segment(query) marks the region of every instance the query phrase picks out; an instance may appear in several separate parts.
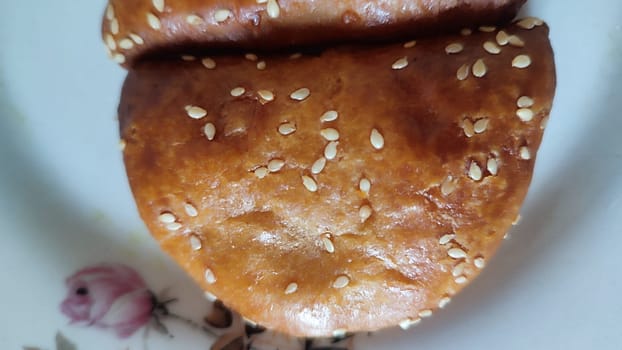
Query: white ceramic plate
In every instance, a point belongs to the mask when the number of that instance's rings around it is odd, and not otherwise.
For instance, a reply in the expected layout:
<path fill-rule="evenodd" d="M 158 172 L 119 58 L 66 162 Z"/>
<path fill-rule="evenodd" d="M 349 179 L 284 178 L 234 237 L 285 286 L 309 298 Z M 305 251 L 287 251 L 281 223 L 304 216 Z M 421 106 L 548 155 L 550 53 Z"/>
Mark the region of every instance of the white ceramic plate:
<path fill-rule="evenodd" d="M 123 263 L 138 271 L 152 291 L 180 299 L 169 306 L 172 311 L 199 323 L 211 308 L 200 290 L 155 246 L 138 217 L 128 187 L 117 143 L 118 135 L 115 111 L 125 72 L 107 59 L 99 39 L 99 23 L 105 1 L 41 0 L 3 0 L 0 13 L 0 306 L 0 349 L 20 349 L 25 346 L 57 349 L 208 349 L 212 338 L 200 331 L 168 317 L 163 319 L 174 339 L 152 331 L 145 337 L 142 328 L 130 338 L 119 339 L 113 330 L 70 323 L 58 308 L 67 291 L 63 279 L 80 268 L 103 262 Z M 408 332 L 392 330 L 355 338 L 356 349 L 622 349 L 622 285 L 620 257 L 622 250 L 622 103 L 622 4 L 619 0 L 597 1 L 532 0 L 523 12 L 543 18 L 550 24 L 558 71 L 558 87 L 552 115 L 539 155 L 534 180 L 522 212 L 523 220 L 482 275 L 442 311 Z"/>

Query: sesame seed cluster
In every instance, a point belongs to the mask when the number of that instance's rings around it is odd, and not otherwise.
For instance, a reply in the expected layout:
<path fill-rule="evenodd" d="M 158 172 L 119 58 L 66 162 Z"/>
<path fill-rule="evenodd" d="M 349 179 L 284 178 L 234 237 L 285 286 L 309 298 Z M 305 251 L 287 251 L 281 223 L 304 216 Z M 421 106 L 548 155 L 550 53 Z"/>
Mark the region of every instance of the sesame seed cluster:
<path fill-rule="evenodd" d="M 225 2 L 213 0 L 109 0 L 102 24 L 103 41 L 109 57 L 116 62 L 128 68 L 136 62 L 173 45 L 219 49 L 244 48 L 252 50 L 261 49 L 281 49 L 293 46 L 307 46 L 332 44 L 352 40 L 387 40 L 402 36 L 406 33 L 417 36 L 437 32 L 442 28 L 447 31 L 465 26 L 473 26 L 479 22 L 500 23 L 506 22 L 513 18 L 525 0 L 424 0 L 416 2 L 409 0 L 392 0 L 390 6 L 370 1 L 349 0 L 345 1 L 269 0 L 234 0 Z M 256 61 L 257 69 L 265 69 L 265 61 Z M 492 26 L 481 26 L 481 30 L 491 30 Z M 509 37 L 512 44 L 519 39 Z M 533 25 L 527 22 L 525 26 Z"/>

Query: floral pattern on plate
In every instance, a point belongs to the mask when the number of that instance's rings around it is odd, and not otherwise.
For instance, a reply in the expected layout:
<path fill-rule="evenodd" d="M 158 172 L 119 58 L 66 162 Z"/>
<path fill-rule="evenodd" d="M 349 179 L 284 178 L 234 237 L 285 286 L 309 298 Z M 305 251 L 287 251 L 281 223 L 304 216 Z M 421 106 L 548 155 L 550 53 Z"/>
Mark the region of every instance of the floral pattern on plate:
<path fill-rule="evenodd" d="M 181 321 L 190 327 L 213 336 L 214 340 L 210 350 L 351 350 L 354 338 L 350 335 L 336 338 L 298 338 L 270 331 L 260 326 L 248 324 L 241 317 L 227 308 L 218 300 L 212 302 L 211 310 L 203 319 L 201 324 L 171 312 L 170 307 L 177 299 L 160 300 L 149 288 L 139 273 L 129 266 L 109 263 L 86 267 L 79 270 L 66 279 L 67 295 L 60 305 L 60 311 L 69 318 L 70 324 L 82 325 L 109 331 L 121 339 L 128 338 L 143 328 L 145 338 L 151 328 L 161 333 L 173 338 L 166 325 L 167 320 Z M 58 331 L 56 341 L 56 350 L 78 350 L 77 346 Z M 23 347 L 24 350 L 39 350 L 39 347 Z"/>

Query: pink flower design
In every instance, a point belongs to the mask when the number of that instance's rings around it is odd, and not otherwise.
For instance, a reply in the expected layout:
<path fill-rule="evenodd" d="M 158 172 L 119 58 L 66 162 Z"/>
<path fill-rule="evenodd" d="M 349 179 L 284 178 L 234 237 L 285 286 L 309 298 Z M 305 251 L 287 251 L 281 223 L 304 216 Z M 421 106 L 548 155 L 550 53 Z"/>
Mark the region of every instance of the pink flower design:
<path fill-rule="evenodd" d="M 119 338 L 127 338 L 149 322 L 157 302 L 141 277 L 136 271 L 124 265 L 118 264 L 103 264 L 82 269 L 66 279 L 66 285 L 69 293 L 60 305 L 61 312 L 70 318 L 72 324 L 76 323 L 114 330 Z"/>

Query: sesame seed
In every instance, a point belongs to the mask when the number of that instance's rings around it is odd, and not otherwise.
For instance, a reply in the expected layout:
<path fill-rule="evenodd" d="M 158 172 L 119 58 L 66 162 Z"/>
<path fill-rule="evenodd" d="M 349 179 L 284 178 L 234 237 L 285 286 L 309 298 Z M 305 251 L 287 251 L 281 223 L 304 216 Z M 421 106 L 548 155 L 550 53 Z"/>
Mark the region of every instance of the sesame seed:
<path fill-rule="evenodd" d="M 263 100 L 267 102 L 273 101 L 274 99 L 274 95 L 271 91 L 267 90 L 258 90 L 257 93 L 258 96 Z"/>
<path fill-rule="evenodd" d="M 332 336 L 335 338 L 341 338 L 345 337 L 345 336 L 347 332 L 345 329 L 335 329 L 334 331 L 333 329 Z"/>
<path fill-rule="evenodd" d="M 509 35 L 504 31 L 502 30 L 497 33 L 495 38 L 498 45 L 504 46 L 508 44 L 508 39 Z"/>
<path fill-rule="evenodd" d="M 298 287 L 298 284 L 293 282 L 286 287 L 284 293 L 287 294 L 291 294 L 297 291 Z"/>
<path fill-rule="evenodd" d="M 408 66 L 408 59 L 405 55 L 404 57 L 398 59 L 393 63 L 391 67 L 395 70 L 399 70 L 404 68 Z"/>
<path fill-rule="evenodd" d="M 512 67 L 522 69 L 529 67 L 531 64 L 531 60 L 530 56 L 526 55 L 517 55 L 512 61 Z"/>
<path fill-rule="evenodd" d="M 164 0 L 152 0 L 153 7 L 159 12 L 163 12 L 164 11 L 164 7 L 165 5 Z"/>
<path fill-rule="evenodd" d="M 226 9 L 219 9 L 214 12 L 214 20 L 219 23 L 226 21 L 227 19 L 233 15 L 233 14 L 230 10 Z"/>
<path fill-rule="evenodd" d="M 217 297 L 211 293 L 206 291 L 204 294 L 205 298 L 210 302 L 215 302 L 217 299 Z"/>
<path fill-rule="evenodd" d="M 213 69 L 216 67 L 216 63 L 212 58 L 206 57 L 201 60 L 202 65 L 206 68 L 209 69 Z"/>
<path fill-rule="evenodd" d="M 250 53 L 246 53 L 248 54 L 244 54 L 246 55 L 244 56 L 246 60 L 252 61 L 256 61 L 258 60 L 258 56 L 256 54 Z"/>
<path fill-rule="evenodd" d="M 196 217 L 198 216 L 198 212 L 195 206 L 194 206 L 190 203 L 184 203 L 184 209 L 187 215 L 191 217 Z"/>
<path fill-rule="evenodd" d="M 482 179 L 482 171 L 477 162 L 473 161 L 472 161 L 469 168 L 468 176 L 475 181 L 478 181 Z"/>
<path fill-rule="evenodd" d="M 549 119 L 549 118 L 550 117 L 547 116 L 543 117 L 540 124 L 540 127 L 543 131 L 545 129 L 548 123 Z"/>
<path fill-rule="evenodd" d="M 206 116 L 207 115 L 207 111 L 199 106 L 188 105 L 184 107 L 186 111 L 188 116 L 193 119 L 200 119 Z"/>
<path fill-rule="evenodd" d="M 472 30 L 469 28 L 463 28 L 462 30 L 461 28 L 460 34 L 463 36 L 468 36 L 472 34 Z"/>
<path fill-rule="evenodd" d="M 266 8 L 268 16 L 271 18 L 278 18 L 280 13 L 280 9 L 277 0 L 268 0 L 267 3 L 267 8 Z"/>
<path fill-rule="evenodd" d="M 465 270 L 466 264 L 462 263 L 457 265 L 452 269 L 452 276 L 457 277 L 463 274 L 464 270 Z"/>
<path fill-rule="evenodd" d="M 301 101 L 305 100 L 310 94 L 310 90 L 307 88 L 301 88 L 295 91 L 290 94 L 290 98 L 294 100 Z"/>
<path fill-rule="evenodd" d="M 230 92 L 231 96 L 236 97 L 238 97 L 244 94 L 246 90 L 242 87 L 235 87 L 237 88 L 233 88 Z"/>
<path fill-rule="evenodd" d="M 512 225 L 518 225 L 522 217 L 519 212 L 519 214 L 517 214 L 517 215 L 512 223 Z M 506 233 L 507 236 L 510 233 Z"/>
<path fill-rule="evenodd" d="M 206 268 L 204 275 L 205 279 L 207 283 L 212 284 L 216 282 L 216 278 L 214 273 L 210 268 Z"/>
<path fill-rule="evenodd" d="M 203 132 L 206 138 L 210 141 L 211 141 L 215 138 L 216 130 L 215 126 L 213 123 L 209 122 L 205 124 L 203 128 Z"/>
<path fill-rule="evenodd" d="M 257 322 L 254 321 L 249 318 L 243 317 L 242 316 L 242 320 L 250 327 L 257 328 L 258 325 Z"/>
<path fill-rule="evenodd" d="M 445 52 L 448 54 L 454 54 L 462 52 L 464 48 L 463 44 L 459 43 L 451 43 L 445 47 Z"/>
<path fill-rule="evenodd" d="M 458 80 L 462 81 L 467 79 L 470 72 L 470 65 L 465 63 L 466 64 L 461 65 L 457 71 L 456 76 Z"/>
<path fill-rule="evenodd" d="M 127 38 L 126 38 L 119 41 L 119 47 L 126 50 L 131 49 L 134 47 L 134 43 L 131 39 Z"/>
<path fill-rule="evenodd" d="M 521 108 L 516 111 L 516 115 L 520 120 L 524 122 L 528 122 L 532 120 L 534 115 L 533 111 L 531 109 L 527 108 Z"/>
<path fill-rule="evenodd" d="M 527 108 L 532 107 L 534 103 L 533 99 L 528 96 L 522 96 L 518 98 L 517 103 L 517 107 L 522 108 Z"/>
<path fill-rule="evenodd" d="M 486 51 L 490 54 L 498 54 L 502 51 L 501 50 L 494 42 L 490 41 L 486 41 L 483 45 L 484 50 Z"/>
<path fill-rule="evenodd" d="M 361 220 L 362 224 L 363 223 L 369 219 L 371 217 L 372 213 L 372 208 L 368 205 L 364 205 L 359 208 L 359 216 Z"/>
<path fill-rule="evenodd" d="M 157 30 L 161 29 L 161 24 L 160 20 L 157 16 L 150 12 L 146 14 L 146 18 L 149 25 L 152 29 Z"/>
<path fill-rule="evenodd" d="M 119 150 L 124 151 L 127 145 L 126 141 L 124 139 L 120 139 L 118 144 Z"/>
<path fill-rule="evenodd" d="M 370 136 L 370 142 L 373 148 L 377 149 L 378 150 L 382 149 L 384 146 L 384 138 L 382 134 L 375 128 L 374 127 L 371 131 Z"/>
<path fill-rule="evenodd" d="M 322 172 L 326 164 L 326 158 L 322 157 L 318 158 L 313 164 L 311 168 L 311 172 L 316 175 Z"/>
<path fill-rule="evenodd" d="M 117 19 L 115 18 L 114 18 L 110 21 L 109 26 L 110 24 L 110 32 L 115 35 L 119 33 L 119 23 Z"/>
<path fill-rule="evenodd" d="M 451 298 L 448 296 L 444 296 L 446 297 L 441 298 L 438 303 L 438 307 L 442 309 L 443 308 L 447 306 L 451 301 Z"/>
<path fill-rule="evenodd" d="M 249 326 L 254 328 L 258 326 L 258 324 L 254 321 L 245 317 L 243 317 L 244 322 L 249 325 Z"/>
<path fill-rule="evenodd" d="M 282 135 L 287 136 L 285 135 L 289 135 L 295 132 L 296 130 L 296 125 L 292 122 L 285 122 L 281 124 L 280 124 L 278 128 L 278 132 Z"/>
<path fill-rule="evenodd" d="M 465 118 L 462 123 L 462 127 L 465 134 L 468 138 L 474 136 L 474 126 L 471 120 L 467 118 Z"/>
<path fill-rule="evenodd" d="M 273 159 L 269 161 L 267 167 L 270 172 L 277 172 L 281 170 L 284 167 L 285 163 L 283 160 L 279 159 Z"/>
<path fill-rule="evenodd" d="M 331 160 L 335 158 L 337 154 L 337 150 L 338 142 L 336 141 L 330 141 L 326 146 L 324 150 L 324 156 L 327 160 Z"/>
<path fill-rule="evenodd" d="M 487 160 L 487 169 L 491 175 L 497 175 L 498 171 L 498 163 L 496 159 L 495 158 L 491 158 Z"/>
<path fill-rule="evenodd" d="M 323 238 L 322 236 L 322 241 L 325 248 L 328 253 L 334 253 L 335 249 L 334 250 L 334 246 L 330 238 L 326 236 L 324 236 Z"/>
<path fill-rule="evenodd" d="M 418 316 L 422 318 L 426 318 L 432 316 L 433 313 L 432 310 L 428 309 L 424 309 L 424 310 L 419 311 Z"/>
<path fill-rule="evenodd" d="M 494 32 L 496 29 L 496 27 L 494 26 L 481 26 L 477 29 L 482 32 Z"/>
<path fill-rule="evenodd" d="M 519 154 L 520 158 L 524 160 L 528 160 L 531 159 L 531 154 L 529 150 L 526 146 L 522 146 L 519 150 Z"/>
<path fill-rule="evenodd" d="M 197 235 L 193 234 L 191 236 L 190 234 L 189 240 L 191 248 L 193 251 L 197 251 L 201 249 L 202 247 L 202 243 L 200 239 Z"/>
<path fill-rule="evenodd" d="M 459 259 L 466 258 L 467 256 L 466 252 L 463 249 L 456 247 L 452 248 L 449 248 L 447 252 L 450 257 L 455 259 Z"/>
<path fill-rule="evenodd" d="M 338 117 L 338 112 L 333 110 L 328 110 L 330 111 L 326 111 L 320 118 L 320 121 L 323 122 L 328 122 L 336 120 Z"/>
<path fill-rule="evenodd" d="M 197 60 L 196 59 L 196 57 L 192 55 L 182 55 L 181 58 L 182 60 L 188 62 Z"/>
<path fill-rule="evenodd" d="M 421 322 L 421 318 L 417 318 L 413 319 L 412 318 L 408 318 L 399 322 L 399 327 L 404 330 L 406 330 L 416 325 Z"/>
<path fill-rule="evenodd" d="M 450 242 L 455 238 L 455 234 L 451 233 L 447 234 L 446 234 L 440 237 L 439 242 L 439 244 L 444 245 Z"/>
<path fill-rule="evenodd" d="M 473 128 L 474 132 L 477 134 L 483 133 L 486 130 L 489 123 L 489 119 L 487 118 L 483 118 L 478 120 L 474 123 Z"/>
<path fill-rule="evenodd" d="M 126 58 L 123 54 L 117 53 L 112 56 L 112 58 L 113 60 L 118 63 L 121 64 L 125 63 L 126 59 Z"/>
<path fill-rule="evenodd" d="M 104 37 L 106 45 L 110 50 L 116 50 L 117 44 L 116 46 L 116 42 L 114 38 L 111 34 L 106 34 Z"/>
<path fill-rule="evenodd" d="M 485 259 L 482 257 L 477 257 L 474 261 L 474 266 L 478 268 L 479 269 L 481 269 L 485 267 Z"/>
<path fill-rule="evenodd" d="M 257 4 L 263 4 L 267 2 L 269 0 L 256 0 Z"/>
<path fill-rule="evenodd" d="M 174 222 L 166 225 L 167 230 L 171 231 L 175 231 L 179 230 L 182 226 L 180 223 Z"/>
<path fill-rule="evenodd" d="M 466 277 L 464 276 L 460 276 L 456 278 L 455 281 L 458 284 L 463 284 L 467 282 L 468 281 Z"/>
<path fill-rule="evenodd" d="M 367 194 L 369 193 L 371 188 L 371 184 L 370 180 L 366 179 L 367 178 L 362 178 L 359 182 L 359 190 L 364 193 Z"/>
<path fill-rule="evenodd" d="M 129 33 L 128 35 L 133 42 L 138 45 L 143 45 L 144 43 L 144 41 L 142 37 L 134 33 Z"/>
<path fill-rule="evenodd" d="M 301 176 L 304 187 L 309 191 L 311 192 L 315 192 L 319 189 L 315 180 L 309 176 L 305 175 Z"/>
<path fill-rule="evenodd" d="M 406 48 L 413 48 L 416 44 L 416 40 L 411 40 L 413 41 L 409 41 L 403 44 L 403 47 Z"/>
<path fill-rule="evenodd" d="M 264 70 L 266 67 L 266 62 L 264 61 L 260 61 L 256 64 L 256 68 L 259 70 Z"/>
<path fill-rule="evenodd" d="M 298 59 L 302 57 L 302 53 L 298 53 L 300 52 L 296 53 L 295 53 L 289 56 L 290 59 Z"/>
<path fill-rule="evenodd" d="M 334 141 L 338 140 L 340 135 L 339 134 L 338 130 L 337 130 L 333 128 L 325 128 L 320 131 L 320 134 L 325 140 L 330 141 Z"/>
<path fill-rule="evenodd" d="M 446 196 L 454 192 L 457 187 L 457 181 L 452 178 L 452 176 L 448 176 L 441 184 L 440 190 L 443 195 Z"/>
<path fill-rule="evenodd" d="M 529 30 L 534 28 L 535 26 L 539 26 L 543 24 L 543 21 L 537 18 L 533 17 L 527 17 L 517 22 L 516 25 L 524 29 L 525 29 Z"/>
<path fill-rule="evenodd" d="M 508 41 L 511 46 L 518 47 L 524 47 L 525 45 L 524 41 L 519 37 L 515 35 L 512 35 L 508 37 Z"/>
<path fill-rule="evenodd" d="M 258 168 L 254 170 L 254 174 L 257 178 L 261 179 L 265 178 L 268 174 L 269 173 L 269 169 L 263 166 L 262 167 L 258 167 Z"/>
<path fill-rule="evenodd" d="M 106 18 L 109 20 L 113 20 L 111 19 L 115 18 L 115 13 L 114 8 L 112 4 L 108 4 L 108 5 L 106 9 Z"/>
<path fill-rule="evenodd" d="M 166 223 L 166 224 L 175 222 L 176 221 L 176 217 L 171 213 L 170 212 L 167 212 L 163 213 L 158 216 L 158 220 L 162 223 Z"/>
<path fill-rule="evenodd" d="M 186 16 L 186 22 L 192 25 L 196 25 L 195 26 L 203 24 L 204 21 L 202 17 L 199 16 L 194 14 L 193 14 Z"/>
<path fill-rule="evenodd" d="M 486 75 L 487 72 L 487 68 L 483 60 L 484 59 L 478 59 L 473 65 L 473 75 L 476 77 L 480 78 Z"/>
<path fill-rule="evenodd" d="M 344 275 L 339 275 L 334 281 L 332 286 L 334 287 L 332 288 L 340 289 L 345 287 L 349 284 L 350 280 L 348 276 Z"/>

